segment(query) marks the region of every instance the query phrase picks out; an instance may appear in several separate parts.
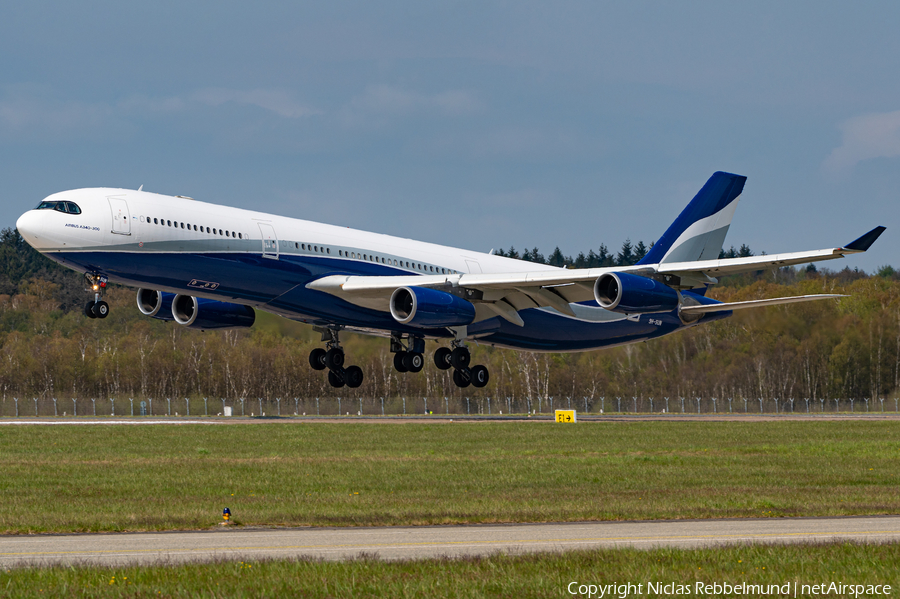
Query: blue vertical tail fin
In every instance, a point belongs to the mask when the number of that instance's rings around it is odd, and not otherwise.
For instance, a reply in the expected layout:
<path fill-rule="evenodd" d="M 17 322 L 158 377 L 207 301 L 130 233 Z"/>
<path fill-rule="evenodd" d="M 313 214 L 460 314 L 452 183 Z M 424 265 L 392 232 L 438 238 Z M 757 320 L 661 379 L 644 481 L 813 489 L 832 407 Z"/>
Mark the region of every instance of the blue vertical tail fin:
<path fill-rule="evenodd" d="M 714 259 L 718 257 L 746 180 L 744 176 L 722 172 L 715 172 L 684 210 L 638 264 L 653 264 L 669 262 L 683 262 Z"/>

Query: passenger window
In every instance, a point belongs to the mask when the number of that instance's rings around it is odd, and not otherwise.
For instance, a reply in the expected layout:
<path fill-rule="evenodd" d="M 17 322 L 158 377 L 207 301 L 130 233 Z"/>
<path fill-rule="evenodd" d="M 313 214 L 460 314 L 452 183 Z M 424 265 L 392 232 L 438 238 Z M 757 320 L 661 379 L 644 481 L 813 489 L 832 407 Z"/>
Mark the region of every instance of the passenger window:
<path fill-rule="evenodd" d="M 330 248 L 326 248 L 326 253 L 329 254 L 330 254 Z"/>
<path fill-rule="evenodd" d="M 172 225 L 171 221 L 167 220 L 167 226 L 171 227 Z"/>
<path fill-rule="evenodd" d="M 228 231 L 225 232 L 226 237 L 230 237 L 230 235 Z"/>
<path fill-rule="evenodd" d="M 185 229 L 185 223 L 181 222 L 183 223 L 180 223 L 181 228 L 184 229 Z"/>
<path fill-rule="evenodd" d="M 220 236 L 224 235 L 224 234 L 223 230 L 219 229 L 219 234 Z"/>

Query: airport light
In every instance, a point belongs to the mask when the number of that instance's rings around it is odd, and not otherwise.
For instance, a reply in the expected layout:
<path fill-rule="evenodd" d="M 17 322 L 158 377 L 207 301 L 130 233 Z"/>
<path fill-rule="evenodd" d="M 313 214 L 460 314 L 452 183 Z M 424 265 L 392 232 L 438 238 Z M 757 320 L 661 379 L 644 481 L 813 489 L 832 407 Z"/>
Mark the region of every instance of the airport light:
<path fill-rule="evenodd" d="M 227 507 L 225 507 L 223 511 L 223 521 L 227 524 L 229 523 L 231 515 L 231 510 Z"/>

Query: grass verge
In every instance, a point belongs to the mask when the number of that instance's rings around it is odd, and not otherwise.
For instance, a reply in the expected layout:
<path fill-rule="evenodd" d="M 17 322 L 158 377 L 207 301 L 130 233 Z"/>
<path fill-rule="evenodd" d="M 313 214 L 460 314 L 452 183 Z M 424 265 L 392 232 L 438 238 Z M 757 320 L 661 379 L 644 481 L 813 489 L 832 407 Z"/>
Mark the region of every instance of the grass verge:
<path fill-rule="evenodd" d="M 385 525 L 596 520 L 880 514 L 900 512 L 900 421 L 695 422 L 603 422 L 567 426 L 550 423 L 420 423 L 391 426 L 364 424 L 274 424 L 263 426 L 24 426 L 0 428 L 0 532 L 11 533 L 191 529 L 215 526 L 227 505 L 240 525 Z"/>
<path fill-rule="evenodd" d="M 830 584 L 867 585 L 892 585 L 891 594 L 895 594 L 900 583 L 900 544 L 870 545 L 845 543 L 773 546 L 738 546 L 710 549 L 600 550 L 514 556 L 500 554 L 482 558 L 383 562 L 368 557 L 346 562 L 291 560 L 253 561 L 115 568 L 74 567 L 24 568 L 0 572 L 0 594 L 6 597 L 385 597 L 397 598 L 414 597 L 590 597 L 590 592 L 578 593 L 580 585 L 641 584 L 627 596 L 675 596 L 680 585 L 686 585 L 690 595 L 734 596 L 705 587 L 698 589 L 697 583 L 708 584 L 797 585 L 797 596 L 812 596 L 802 585 Z M 621 590 L 604 596 L 624 596 Z M 845 591 L 830 596 L 853 596 Z M 750 592 L 737 595 L 752 596 L 763 594 Z M 647 583 L 672 586 L 649 587 Z"/>

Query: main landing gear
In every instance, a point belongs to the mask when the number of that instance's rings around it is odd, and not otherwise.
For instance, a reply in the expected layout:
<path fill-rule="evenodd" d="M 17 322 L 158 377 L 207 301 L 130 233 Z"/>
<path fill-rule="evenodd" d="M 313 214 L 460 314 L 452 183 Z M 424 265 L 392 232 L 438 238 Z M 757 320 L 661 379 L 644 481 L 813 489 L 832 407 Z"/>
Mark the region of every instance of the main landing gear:
<path fill-rule="evenodd" d="M 435 365 L 440 369 L 445 370 L 453 368 L 453 381 L 456 386 L 462 388 L 468 387 L 470 384 L 477 388 L 485 387 L 489 381 L 489 371 L 484 365 L 469 366 L 471 359 L 470 351 L 459 342 L 453 341 L 453 349 L 442 347 L 435 350 L 434 359 Z"/>
<path fill-rule="evenodd" d="M 355 365 L 344 368 L 345 355 L 343 350 L 340 346 L 338 333 L 340 329 L 334 328 L 321 329 L 322 335 L 322 340 L 327 342 L 326 349 L 320 348 L 313 349 L 309 356 L 310 366 L 315 370 L 323 370 L 328 369 L 328 381 L 331 386 L 337 388 L 343 387 L 356 388 L 362 384 L 364 377 L 362 369 Z"/>
<path fill-rule="evenodd" d="M 86 273 L 85 278 L 90 286 L 90 291 L 94 292 L 94 300 L 87 302 L 84 308 L 84 314 L 90 318 L 106 318 L 109 313 L 109 305 L 101 299 L 103 291 L 106 289 L 108 281 L 107 277 L 100 275 Z"/>
<path fill-rule="evenodd" d="M 467 347 L 457 340 L 452 342 L 452 348 L 440 347 L 434 352 L 434 362 L 437 367 L 442 370 L 454 369 L 453 376 L 453 381 L 456 386 L 463 388 L 473 385 L 478 388 L 486 386 L 489 381 L 489 371 L 485 366 L 481 365 L 470 367 L 471 356 Z M 424 338 L 410 337 L 405 348 L 399 334 L 393 334 L 391 338 L 391 350 L 394 354 L 394 367 L 399 372 L 420 372 L 424 366 Z"/>

